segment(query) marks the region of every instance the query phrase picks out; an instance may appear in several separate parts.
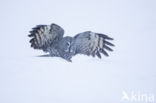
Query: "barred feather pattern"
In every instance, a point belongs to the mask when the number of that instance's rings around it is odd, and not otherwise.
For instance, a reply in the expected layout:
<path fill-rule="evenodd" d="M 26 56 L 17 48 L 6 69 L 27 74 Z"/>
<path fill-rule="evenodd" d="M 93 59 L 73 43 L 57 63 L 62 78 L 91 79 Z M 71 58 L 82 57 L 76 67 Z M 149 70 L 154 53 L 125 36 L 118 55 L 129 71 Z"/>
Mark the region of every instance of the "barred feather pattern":
<path fill-rule="evenodd" d="M 61 27 L 56 24 L 52 24 L 50 25 L 38 25 L 31 30 L 29 35 L 28 36 L 32 39 L 30 40 L 31 46 L 35 49 L 40 49 L 46 52 L 49 52 L 50 56 L 53 56 L 60 57 L 67 60 L 67 61 L 71 62 L 71 58 L 76 55 L 78 54 L 82 54 L 95 57 L 96 56 L 99 58 L 103 57 L 100 55 L 103 54 L 106 56 L 109 56 L 108 51 L 113 51 L 112 47 L 115 46 L 115 45 L 110 42 L 114 39 L 107 35 L 99 33 L 91 32 L 93 31 L 88 31 L 80 33 L 73 37 L 68 36 L 64 37 L 63 38 L 64 32 L 64 31 Z"/>
<path fill-rule="evenodd" d="M 43 49 L 41 50 L 46 51 L 49 46 L 53 44 L 51 43 L 53 43 L 63 38 L 64 30 L 59 26 L 55 24 L 50 24 L 52 25 L 37 25 L 36 27 L 32 28 L 32 31 L 30 31 L 30 35 L 27 36 L 32 37 L 31 41 L 30 39 L 31 47 L 33 47 L 35 49 Z"/>
<path fill-rule="evenodd" d="M 114 46 L 115 45 L 110 42 L 109 41 L 109 40 L 113 40 L 113 38 L 111 38 L 108 36 L 104 34 L 96 33 L 90 31 L 86 31 L 88 32 L 85 32 L 78 34 L 74 37 L 74 39 L 71 49 L 71 51 L 75 51 L 75 54 L 84 54 L 89 56 L 90 55 L 94 56 L 92 57 L 99 56 L 97 57 L 101 58 L 101 53 L 105 55 L 105 56 L 109 56 L 107 52 L 108 51 L 113 51 L 110 46 Z"/>

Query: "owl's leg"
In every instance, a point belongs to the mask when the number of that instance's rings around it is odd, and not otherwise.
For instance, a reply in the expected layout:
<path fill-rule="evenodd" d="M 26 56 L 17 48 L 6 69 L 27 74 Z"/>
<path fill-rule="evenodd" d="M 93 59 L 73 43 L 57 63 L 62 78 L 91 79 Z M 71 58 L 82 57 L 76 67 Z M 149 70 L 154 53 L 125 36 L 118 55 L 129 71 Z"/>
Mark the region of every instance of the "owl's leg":
<path fill-rule="evenodd" d="M 73 62 L 72 61 L 71 59 L 63 58 L 69 62 Z"/>
<path fill-rule="evenodd" d="M 69 54 L 67 53 L 65 53 L 65 54 L 61 56 L 61 57 L 69 62 L 72 62 L 71 58 L 73 57 Z"/>

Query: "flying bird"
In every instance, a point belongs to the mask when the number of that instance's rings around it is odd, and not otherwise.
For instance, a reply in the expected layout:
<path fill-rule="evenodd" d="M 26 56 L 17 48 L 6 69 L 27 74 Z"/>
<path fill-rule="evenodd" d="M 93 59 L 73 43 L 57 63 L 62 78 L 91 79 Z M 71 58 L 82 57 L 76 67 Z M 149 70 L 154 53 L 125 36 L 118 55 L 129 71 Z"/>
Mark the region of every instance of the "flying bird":
<path fill-rule="evenodd" d="M 102 33 L 96 33 L 91 31 L 87 31 L 80 33 L 79 33 L 73 37 L 68 36 L 64 36 L 64 32 L 63 28 L 56 24 L 52 23 L 51 25 L 38 25 L 31 30 L 29 35 L 27 36 L 31 37 L 30 43 L 32 48 L 37 49 L 43 50 L 44 52 L 48 52 L 51 57 L 60 57 L 70 62 L 72 62 L 71 58 L 76 55 L 79 54 L 83 54 L 89 56 L 94 56 L 92 57 L 98 56 L 96 57 L 101 58 L 101 53 L 105 55 L 105 56 L 109 56 L 107 52 L 108 51 L 113 51 L 112 47 L 115 45 L 113 44 L 109 41 L 114 39 Z"/>

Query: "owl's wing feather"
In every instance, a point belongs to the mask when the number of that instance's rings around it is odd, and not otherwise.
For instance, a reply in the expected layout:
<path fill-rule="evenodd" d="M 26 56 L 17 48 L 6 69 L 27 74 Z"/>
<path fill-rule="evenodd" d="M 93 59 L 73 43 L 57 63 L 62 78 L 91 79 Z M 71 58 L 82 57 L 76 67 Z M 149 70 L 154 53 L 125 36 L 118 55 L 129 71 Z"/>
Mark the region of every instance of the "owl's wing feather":
<path fill-rule="evenodd" d="M 32 28 L 32 32 L 31 30 L 30 33 L 31 34 L 27 35 L 33 39 L 30 40 L 31 46 L 32 47 L 35 49 L 43 49 L 41 50 L 46 51 L 48 46 L 53 45 L 51 44 L 63 38 L 64 32 L 64 31 L 61 27 L 56 24 L 52 24 L 50 25 L 37 25 L 36 27 Z"/>
<path fill-rule="evenodd" d="M 89 56 L 90 55 L 94 56 L 92 57 L 97 56 L 100 58 L 101 58 L 101 54 L 102 52 L 105 56 L 109 56 L 107 52 L 108 51 L 113 51 L 113 49 L 111 47 L 115 45 L 113 44 L 109 41 L 114 39 L 104 34 L 91 32 L 92 31 L 87 31 L 82 33 L 76 35 L 74 38 L 72 49 L 75 50 L 75 54 L 84 54 Z"/>

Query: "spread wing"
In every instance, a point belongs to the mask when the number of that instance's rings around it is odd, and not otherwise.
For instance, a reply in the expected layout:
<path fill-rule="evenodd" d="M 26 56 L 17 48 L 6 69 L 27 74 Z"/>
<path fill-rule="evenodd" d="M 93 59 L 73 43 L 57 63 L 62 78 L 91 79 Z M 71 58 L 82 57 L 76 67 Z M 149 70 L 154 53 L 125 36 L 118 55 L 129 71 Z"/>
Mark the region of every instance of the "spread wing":
<path fill-rule="evenodd" d="M 88 55 L 92 55 L 94 57 L 96 55 L 100 58 L 101 58 L 101 54 L 99 53 L 103 53 L 105 56 L 109 56 L 107 52 L 108 51 L 113 51 L 113 49 L 111 47 L 115 45 L 113 44 L 109 41 L 114 39 L 104 34 L 91 32 L 92 31 L 88 31 L 86 32 L 85 32 L 78 34 L 74 37 L 74 40 L 72 46 L 71 51 L 75 51 L 75 54 L 84 54 L 90 56 Z"/>
<path fill-rule="evenodd" d="M 54 43 L 55 42 L 63 38 L 64 32 L 64 31 L 61 27 L 56 24 L 52 24 L 50 25 L 38 25 L 35 27 L 31 29 L 33 30 L 29 32 L 31 33 L 27 36 L 31 37 L 30 44 L 31 42 L 31 47 L 33 47 L 35 49 L 43 49 L 41 50 L 45 51 L 47 50 L 47 46 L 48 47 Z"/>

